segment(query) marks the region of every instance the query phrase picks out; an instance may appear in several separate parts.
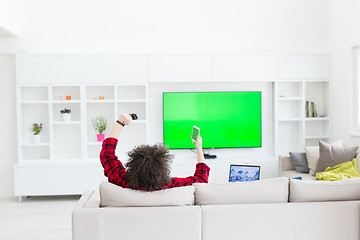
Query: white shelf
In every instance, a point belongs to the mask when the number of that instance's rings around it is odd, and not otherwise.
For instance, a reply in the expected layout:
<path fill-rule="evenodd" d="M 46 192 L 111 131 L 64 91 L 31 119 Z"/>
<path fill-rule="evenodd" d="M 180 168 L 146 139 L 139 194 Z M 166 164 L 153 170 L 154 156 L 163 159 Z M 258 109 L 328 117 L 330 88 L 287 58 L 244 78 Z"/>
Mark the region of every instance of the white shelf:
<path fill-rule="evenodd" d="M 81 100 L 52 100 L 52 103 L 61 104 L 65 104 L 63 103 L 68 104 L 71 103 L 69 104 L 74 103 L 81 103 Z"/>
<path fill-rule="evenodd" d="M 306 138 L 304 139 L 329 139 L 330 137 L 326 135 L 309 135 L 304 137 Z"/>
<path fill-rule="evenodd" d="M 71 125 L 76 124 L 74 125 L 81 124 L 82 124 L 82 121 L 67 121 L 69 122 L 61 121 L 54 121 L 53 124 L 56 125 Z"/>
<path fill-rule="evenodd" d="M 305 118 L 306 121 L 329 121 L 329 118 L 325 117 L 316 117 L 312 118 Z"/>
<path fill-rule="evenodd" d="M 301 101 L 304 99 L 300 97 L 278 97 L 278 100 L 281 101 Z"/>
<path fill-rule="evenodd" d="M 98 104 L 105 103 L 114 103 L 117 101 L 113 100 L 109 100 L 103 99 L 105 100 L 87 100 L 86 103 L 100 103 Z"/>
<path fill-rule="evenodd" d="M 20 145 L 23 147 L 39 147 L 50 146 L 50 143 L 46 142 L 42 143 L 24 143 Z"/>
<path fill-rule="evenodd" d="M 280 122 L 288 122 L 293 121 L 291 122 L 297 121 L 301 121 L 304 119 L 302 118 L 281 118 L 277 120 Z"/>
<path fill-rule="evenodd" d="M 18 103 L 23 104 L 47 104 L 50 102 L 48 101 L 40 100 L 42 101 L 21 101 Z"/>
<path fill-rule="evenodd" d="M 96 141 L 94 141 L 90 141 L 92 142 L 88 142 L 87 144 L 93 146 L 101 146 L 103 142 L 101 141 L 102 142 L 98 141 L 94 142 Z"/>
<path fill-rule="evenodd" d="M 117 100 L 117 102 L 122 103 L 145 103 L 146 101 L 146 99 L 130 99 L 128 100 Z"/>

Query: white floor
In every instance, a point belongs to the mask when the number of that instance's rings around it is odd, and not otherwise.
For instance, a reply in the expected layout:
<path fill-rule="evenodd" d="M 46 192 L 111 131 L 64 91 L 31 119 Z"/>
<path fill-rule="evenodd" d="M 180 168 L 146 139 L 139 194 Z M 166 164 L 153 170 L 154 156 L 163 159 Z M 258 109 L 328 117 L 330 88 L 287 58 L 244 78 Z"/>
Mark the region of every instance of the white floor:
<path fill-rule="evenodd" d="M 60 197 L 33 197 L 23 198 L 23 202 L 18 202 L 16 198 L 10 199 L 0 199 L 0 240 L 30 240 L 71 240 L 71 212 L 80 196 L 62 196 Z"/>

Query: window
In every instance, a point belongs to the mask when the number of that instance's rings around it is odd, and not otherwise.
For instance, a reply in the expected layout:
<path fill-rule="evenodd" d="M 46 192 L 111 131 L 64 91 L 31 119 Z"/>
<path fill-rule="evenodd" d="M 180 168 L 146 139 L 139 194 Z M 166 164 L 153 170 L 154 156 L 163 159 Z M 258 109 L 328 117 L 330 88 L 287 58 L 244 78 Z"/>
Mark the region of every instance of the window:
<path fill-rule="evenodd" d="M 360 137 L 360 95 L 359 97 L 360 91 L 360 45 L 358 45 L 352 48 L 353 66 L 353 88 L 352 103 L 353 107 L 352 122 L 352 135 Z"/>

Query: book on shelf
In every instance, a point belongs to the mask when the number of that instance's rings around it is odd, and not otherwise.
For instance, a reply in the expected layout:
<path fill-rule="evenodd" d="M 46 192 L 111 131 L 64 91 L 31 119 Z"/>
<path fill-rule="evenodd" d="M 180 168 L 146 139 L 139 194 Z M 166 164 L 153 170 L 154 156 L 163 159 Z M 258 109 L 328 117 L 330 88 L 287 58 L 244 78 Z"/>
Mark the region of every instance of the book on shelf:
<path fill-rule="evenodd" d="M 319 116 L 317 114 L 316 104 L 314 102 L 310 101 L 306 101 L 305 108 L 305 114 L 307 118 L 311 118 Z"/>

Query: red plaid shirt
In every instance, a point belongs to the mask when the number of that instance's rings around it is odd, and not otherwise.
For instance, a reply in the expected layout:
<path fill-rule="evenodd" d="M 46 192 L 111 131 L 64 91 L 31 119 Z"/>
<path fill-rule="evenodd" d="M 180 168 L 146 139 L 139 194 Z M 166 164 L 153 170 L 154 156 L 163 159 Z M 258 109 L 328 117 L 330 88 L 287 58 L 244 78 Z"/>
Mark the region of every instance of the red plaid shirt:
<path fill-rule="evenodd" d="M 102 145 L 102 149 L 100 155 L 100 159 L 102 164 L 104 168 L 104 173 L 107 178 L 108 176 L 108 181 L 121 187 L 128 188 L 128 184 L 126 182 L 126 178 L 127 174 L 126 170 L 123 165 L 115 154 L 115 151 L 118 141 L 116 138 L 111 137 L 104 140 Z M 205 163 L 198 163 L 196 166 L 195 174 L 192 176 L 184 178 L 172 178 L 169 184 L 162 187 L 162 189 L 165 189 L 190 185 L 194 183 L 207 183 L 210 169 Z"/>

